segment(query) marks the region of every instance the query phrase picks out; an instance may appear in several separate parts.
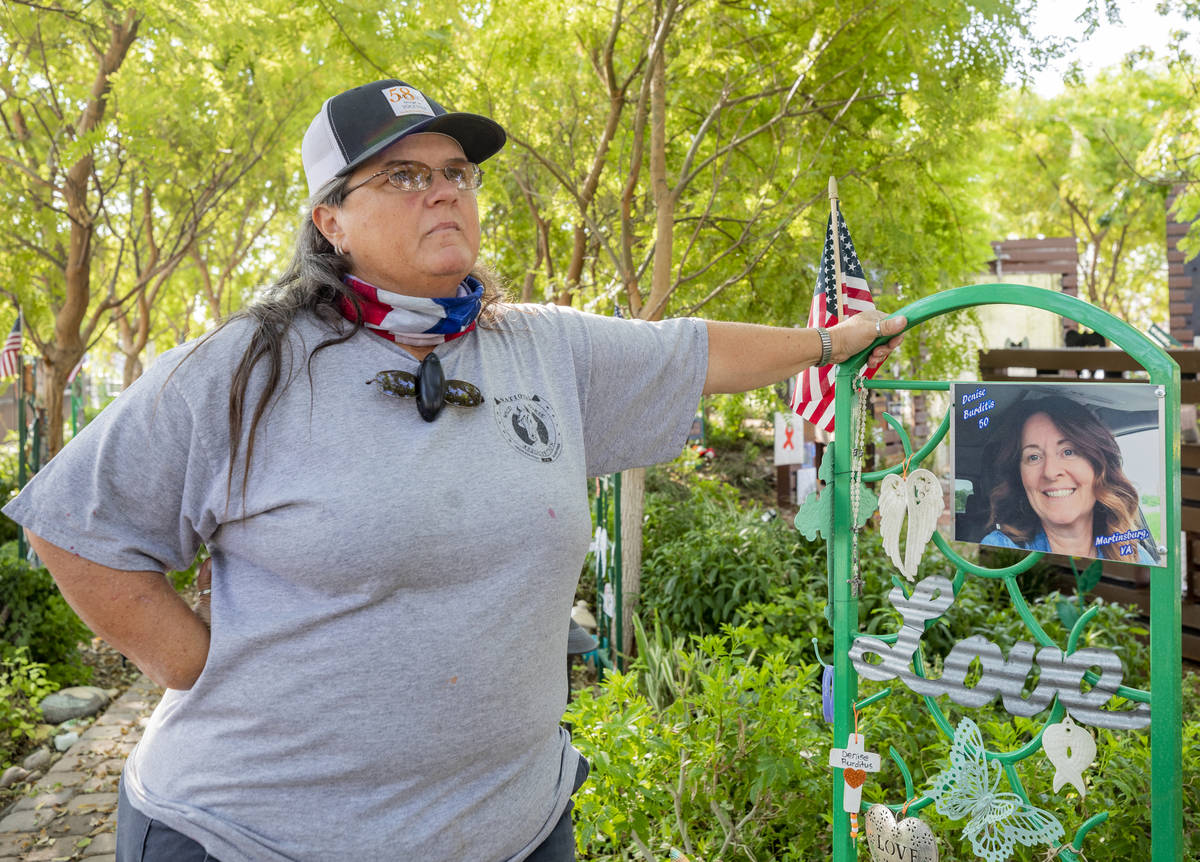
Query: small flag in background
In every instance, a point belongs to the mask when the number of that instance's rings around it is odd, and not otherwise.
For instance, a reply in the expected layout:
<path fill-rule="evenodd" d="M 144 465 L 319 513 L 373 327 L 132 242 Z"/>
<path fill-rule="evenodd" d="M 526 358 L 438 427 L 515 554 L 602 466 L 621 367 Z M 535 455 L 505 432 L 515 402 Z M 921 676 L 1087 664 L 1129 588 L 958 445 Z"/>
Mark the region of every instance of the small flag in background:
<path fill-rule="evenodd" d="M 828 431 L 834 431 L 834 385 L 836 366 L 832 364 L 819 368 L 814 366 L 798 373 L 791 406 L 794 412 L 815 425 Z M 850 317 L 865 310 L 874 308 L 873 300 L 846 224 L 838 209 L 837 216 L 842 272 L 842 291 L 845 316 Z M 821 262 L 808 320 L 808 327 L 831 327 L 837 323 L 837 284 L 833 242 L 832 215 L 828 223 Z M 874 370 L 865 372 L 867 377 L 874 377 Z"/>
<path fill-rule="evenodd" d="M 22 345 L 22 338 L 21 317 L 19 313 L 17 319 L 7 337 L 2 350 L 0 350 L 0 378 L 7 378 L 17 374 L 20 364 L 20 356 Z"/>
<path fill-rule="evenodd" d="M 67 382 L 68 386 L 72 384 L 79 373 L 82 369 L 87 359 L 87 354 L 85 353 L 79 360 L 73 368 L 68 377 Z"/>

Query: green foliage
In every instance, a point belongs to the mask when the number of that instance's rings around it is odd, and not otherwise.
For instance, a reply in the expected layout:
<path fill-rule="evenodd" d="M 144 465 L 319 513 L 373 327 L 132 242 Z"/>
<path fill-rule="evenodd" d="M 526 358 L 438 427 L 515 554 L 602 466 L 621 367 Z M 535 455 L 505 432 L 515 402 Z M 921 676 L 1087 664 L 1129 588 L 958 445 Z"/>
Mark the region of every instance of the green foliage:
<path fill-rule="evenodd" d="M 650 633 L 637 626 L 640 655 L 626 675 L 608 675 L 597 692 L 583 692 L 573 703 L 567 718 L 575 726 L 574 743 L 592 763 L 592 776 L 577 795 L 577 837 L 583 857 L 599 862 L 628 859 L 634 847 L 647 859 L 665 859 L 672 846 L 698 858 L 739 858 L 811 860 L 829 857 L 830 729 L 820 718 L 819 670 L 807 641 L 813 628 L 825 628 L 818 614 L 823 583 L 817 578 L 754 610 L 764 612 L 760 625 L 725 626 L 720 635 L 681 637 L 656 622 Z M 1040 753 L 1016 764 L 1029 801 L 1057 816 L 1070 838 L 1087 817 L 1106 810 L 1110 820 L 1090 832 L 1083 847 L 1089 858 L 1141 859 L 1149 842 L 1150 732 L 1095 729 L 1099 758 L 1089 771 L 1086 801 L 1069 786 L 1053 793 L 1053 769 Z M 893 694 L 872 705 L 861 717 L 869 748 L 883 753 L 893 745 L 911 771 L 918 797 L 949 761 L 949 744 L 930 717 L 922 699 L 893 684 Z M 995 581 L 969 578 L 941 633 L 936 626 L 926 634 L 935 677 L 940 671 L 938 657 L 966 633 L 980 633 L 1006 646 L 1024 633 Z M 1184 679 L 1184 749 L 1180 773 L 1169 778 L 1183 783 L 1187 859 L 1200 853 L 1200 723 L 1190 718 L 1200 714 L 1200 677 L 1189 673 Z M 1125 607 L 1104 605 L 1081 643 L 1119 649 L 1127 683 L 1144 687 L 1149 668 L 1143 628 Z M 943 697 L 939 702 L 953 724 L 967 714 L 979 723 L 990 750 L 1009 751 L 1024 745 L 1042 727 L 1042 720 L 1012 719 L 996 704 L 977 710 L 961 710 Z M 946 819 L 929 806 L 920 812 L 939 837 L 942 859 L 975 858 L 961 834 L 965 822 Z M 885 754 L 883 769 L 864 786 L 864 800 L 900 804 L 907 796 L 899 770 Z M 1067 637 L 1056 618 L 1057 593 L 1032 603 L 1033 615 L 1059 643 Z M 887 684 L 862 681 L 859 695 L 867 697 Z M 895 630 L 896 614 L 881 609 L 877 617 L 889 616 L 884 630 Z M 1041 856 L 1022 849 L 1015 858 L 1026 862 Z"/>
<path fill-rule="evenodd" d="M 642 848 L 643 858 L 665 859 L 673 846 L 696 858 L 715 859 L 737 847 L 737 857 L 795 861 L 829 858 L 828 834 L 817 825 L 829 817 L 821 811 L 828 794 L 829 769 L 823 763 L 828 744 L 826 727 L 819 721 L 821 695 L 813 683 L 817 665 L 794 667 L 780 654 L 758 657 L 744 645 L 746 629 L 728 627 L 722 634 L 695 638 L 689 648 L 671 647 L 671 659 L 687 684 L 678 686 L 676 697 L 656 708 L 639 687 L 645 670 L 607 676 L 599 695 L 584 691 L 576 698 L 566 718 L 574 725 L 574 745 L 592 762 L 592 775 L 576 796 L 576 834 L 582 858 L 601 860 L 628 858 L 623 851 L 632 845 Z"/>
<path fill-rule="evenodd" d="M 716 448 L 731 448 L 747 438 L 743 423 L 748 416 L 755 415 L 749 402 L 750 393 L 735 393 L 707 396 L 706 444 Z"/>
<path fill-rule="evenodd" d="M 831 657 L 832 635 L 824 619 L 827 590 L 822 543 L 774 549 L 787 560 L 786 570 L 762 597 L 729 613 L 739 624 L 721 626 L 707 581 L 689 593 L 660 595 L 645 604 L 658 612 L 649 630 L 634 620 L 639 655 L 627 675 L 608 676 L 597 693 L 578 697 L 569 717 L 576 727 L 576 744 L 593 763 L 592 777 L 577 798 L 579 846 L 589 859 L 664 858 L 672 848 L 707 858 L 815 859 L 829 856 L 829 727 L 821 721 L 813 639 L 822 657 Z M 1053 793 L 1053 771 L 1040 754 L 1022 761 L 1015 767 L 1030 801 L 1059 817 L 1070 839 L 1083 820 L 1107 810 L 1111 819 L 1090 833 L 1084 847 L 1090 858 L 1141 858 L 1149 840 L 1149 776 L 1149 732 L 1094 729 L 1101 757 L 1089 772 L 1086 802 L 1069 786 Z M 747 576 L 715 552 L 723 544 L 744 558 L 750 551 L 730 536 L 764 522 L 746 519 L 731 490 L 699 478 L 683 484 L 652 480 L 648 529 L 652 544 L 673 544 L 669 577 L 720 566 L 729 566 L 729 576 L 746 582 Z M 934 678 L 954 643 L 980 632 L 1007 652 L 1017 640 L 1030 639 L 1002 580 L 968 577 L 951 610 L 927 629 L 921 647 Z M 930 717 L 923 700 L 892 683 L 893 693 L 863 713 L 864 730 L 878 752 L 894 746 L 912 773 L 918 797 L 948 762 L 949 744 Z M 1150 673 L 1145 626 L 1128 608 L 1091 599 L 1097 613 L 1082 632 L 1078 645 L 1112 648 L 1121 655 L 1126 685 L 1146 689 Z M 901 619 L 885 598 L 895 579 L 876 532 L 865 531 L 860 540 L 862 572 L 869 587 L 859 603 L 864 632 L 894 632 Z M 1027 744 L 1045 720 L 1013 719 L 997 700 L 982 709 L 962 710 L 944 697 L 938 699 L 952 724 L 968 714 L 978 722 L 992 751 L 1009 751 Z M 1060 609 L 1068 601 L 1051 587 L 1051 569 L 1041 564 L 1017 579 L 1035 621 L 1056 642 L 1064 645 L 1078 616 L 1064 622 Z M 1200 721 L 1187 722 L 1181 776 L 1190 855 L 1200 851 L 1200 832 L 1193 825 L 1200 803 Z M 943 858 L 973 858 L 961 827 L 929 807 L 920 812 L 941 840 Z M 908 797 L 899 770 L 886 757 L 883 771 L 867 780 L 863 799 L 898 804 Z M 936 572 L 952 577 L 954 568 L 935 547 L 926 550 L 919 577 Z M 1200 705 L 1200 679 L 1185 677 L 1184 716 L 1193 716 Z M 889 685 L 861 680 L 859 696 L 868 697 Z M 985 561 L 994 568 L 1016 562 L 999 553 Z M 1095 578 L 1085 569 L 1078 578 L 1083 589 Z M 689 628 L 697 618 L 716 628 Z M 1020 850 L 1016 859 L 1032 860 L 1031 851 Z"/>
<path fill-rule="evenodd" d="M 42 667 L 46 678 L 59 685 L 85 684 L 91 677 L 91 668 L 82 663 L 78 649 L 78 644 L 91 638 L 91 632 L 66 603 L 46 569 L 34 569 L 17 556 L 15 543 L 10 543 L 0 548 L 0 609 L 8 608 L 9 616 L 2 629 L 4 642 L 0 647 L 0 656 L 9 659 L 19 650 L 25 649 L 30 660 Z"/>
<path fill-rule="evenodd" d="M 1164 201 L 1172 187 L 1200 175 L 1200 156 L 1196 156 L 1196 63 L 1183 52 L 1167 66 L 1160 58 L 1132 56 L 1087 80 L 1070 83 L 1062 94 L 1047 99 L 1030 92 L 1013 93 L 995 121 L 995 144 L 981 153 L 988 175 L 1005 178 L 983 188 L 994 210 L 996 236 L 1074 236 L 1078 243 L 1080 296 L 1141 328 L 1167 317 Z M 1180 215 L 1193 217 L 1197 207 L 1194 192 L 1177 202 Z"/>
<path fill-rule="evenodd" d="M 19 491 L 18 458 L 16 435 L 15 431 L 10 431 L 8 437 L 0 447 L 0 505 L 4 505 Z M 0 545 L 16 541 L 20 532 L 18 525 L 0 513 Z"/>
<path fill-rule="evenodd" d="M 771 514 L 756 507 L 742 508 L 732 487 L 711 479 L 697 478 L 691 484 L 671 490 L 652 490 L 647 494 L 646 551 L 643 561 L 641 604 L 646 613 L 657 613 L 667 627 L 692 633 L 716 633 L 724 622 L 741 622 L 740 608 L 748 602 L 766 601 L 773 593 L 796 582 L 796 570 L 806 556 L 793 529 Z"/>
<path fill-rule="evenodd" d="M 23 740 L 32 735 L 41 718 L 37 706 L 45 696 L 57 690 L 60 686 L 49 678 L 47 665 L 30 660 L 29 647 L 8 648 L 0 661 L 0 769 L 6 768 L 12 756 L 18 751 Z"/>
<path fill-rule="evenodd" d="M 839 175 L 845 211 L 882 307 L 891 309 L 975 273 L 989 254 L 972 166 L 980 141 L 980 120 L 991 114 L 1024 24 L 1021 3 L 848 2 L 835 6 L 806 1 L 787 4 L 673 3 L 596 7 L 555 0 L 532 20 L 511 2 L 492 3 L 478 19 L 488 50 L 462 50 L 461 71 L 449 71 L 505 121 L 514 143 L 504 157 L 509 171 L 485 193 L 485 252 L 515 280 L 522 274 L 534 300 L 557 295 L 606 312 L 615 300 L 641 315 L 702 313 L 720 318 L 794 324 L 806 319 L 828 210 L 824 193 L 829 175 Z M 454 32 L 455 45 L 479 46 L 479 34 L 467 28 Z M 662 74 L 650 84 L 660 44 Z M 537 50 L 546 44 L 570 44 L 569 50 Z"/>
<path fill-rule="evenodd" d="M 185 570 L 168 572 L 168 576 L 172 584 L 176 591 L 183 591 L 193 584 L 200 565 L 208 556 L 208 550 L 202 547 L 189 567 Z"/>

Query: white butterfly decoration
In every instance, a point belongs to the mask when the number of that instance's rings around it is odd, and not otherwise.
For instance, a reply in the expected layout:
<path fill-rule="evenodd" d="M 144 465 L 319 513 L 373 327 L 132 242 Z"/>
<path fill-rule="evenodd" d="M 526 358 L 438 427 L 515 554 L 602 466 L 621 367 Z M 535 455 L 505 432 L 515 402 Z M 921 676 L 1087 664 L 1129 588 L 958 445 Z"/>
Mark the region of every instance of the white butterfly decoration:
<path fill-rule="evenodd" d="M 990 862 L 1007 862 L 1016 844 L 1032 847 L 1056 843 L 1064 834 L 1064 829 L 1050 813 L 1027 804 L 1015 793 L 998 791 L 1002 770 L 1000 762 L 987 761 L 981 731 L 970 718 L 962 718 L 955 730 L 950 767 L 938 775 L 928 795 L 935 800 L 936 811 L 952 819 L 970 818 L 963 832 L 969 838 L 976 855 Z"/>

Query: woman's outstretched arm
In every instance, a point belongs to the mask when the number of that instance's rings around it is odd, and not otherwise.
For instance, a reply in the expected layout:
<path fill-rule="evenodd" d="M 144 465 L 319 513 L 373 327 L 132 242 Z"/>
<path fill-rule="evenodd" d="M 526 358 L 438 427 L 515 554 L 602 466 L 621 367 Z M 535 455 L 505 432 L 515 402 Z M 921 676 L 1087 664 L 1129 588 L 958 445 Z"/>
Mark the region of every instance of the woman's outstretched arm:
<path fill-rule="evenodd" d="M 777 327 L 743 323 L 707 321 L 709 352 L 704 394 L 742 392 L 773 384 L 817 363 L 822 354 L 822 343 L 817 329 Z M 842 362 L 866 348 L 881 335 L 893 337 L 873 351 L 869 361 L 871 368 L 881 364 L 902 341 L 901 333 L 908 322 L 902 317 L 887 318 L 878 311 L 864 311 L 827 330 L 831 341 L 831 363 Z M 876 331 L 876 321 L 880 321 L 880 330 Z"/>

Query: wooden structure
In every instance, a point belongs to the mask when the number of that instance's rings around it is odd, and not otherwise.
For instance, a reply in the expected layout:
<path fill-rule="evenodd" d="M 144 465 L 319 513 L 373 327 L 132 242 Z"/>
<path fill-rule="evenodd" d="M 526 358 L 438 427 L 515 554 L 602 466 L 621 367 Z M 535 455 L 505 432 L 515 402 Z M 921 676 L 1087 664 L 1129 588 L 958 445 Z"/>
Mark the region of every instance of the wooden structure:
<path fill-rule="evenodd" d="M 1000 277 L 1018 275 L 1046 273 L 1060 277 L 1056 286 L 1062 293 L 1072 296 L 1078 296 L 1078 258 L 1077 241 L 1074 236 L 1034 238 L 995 241 L 991 242 L 995 257 L 989 264 L 989 273 Z M 1063 331 L 1078 329 L 1075 321 L 1062 319 Z"/>
<path fill-rule="evenodd" d="M 1190 224 L 1175 221 L 1169 213 L 1179 189 L 1175 189 L 1167 200 L 1166 242 L 1167 248 L 1170 334 L 1184 345 L 1194 345 L 1200 330 L 1196 320 L 1196 312 L 1200 310 L 1200 256 L 1185 261 L 1185 255 L 1178 247 L 1178 242 L 1188 231 Z"/>

